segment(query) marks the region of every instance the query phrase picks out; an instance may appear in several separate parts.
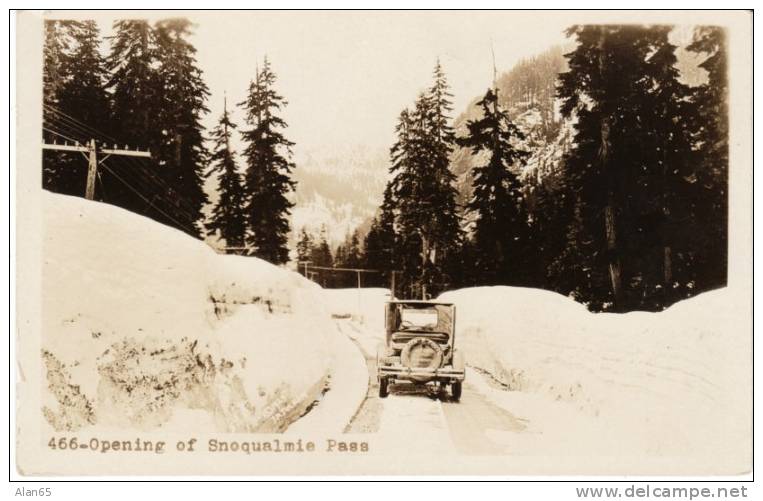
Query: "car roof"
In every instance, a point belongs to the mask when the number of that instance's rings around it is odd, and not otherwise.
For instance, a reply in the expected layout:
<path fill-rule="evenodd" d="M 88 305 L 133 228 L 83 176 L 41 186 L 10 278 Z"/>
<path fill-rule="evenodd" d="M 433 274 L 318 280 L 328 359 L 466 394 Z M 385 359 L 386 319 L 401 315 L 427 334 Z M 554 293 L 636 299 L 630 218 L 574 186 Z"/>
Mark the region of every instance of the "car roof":
<path fill-rule="evenodd" d="M 436 301 L 418 300 L 392 300 L 387 303 L 394 304 L 404 304 L 427 305 L 434 305 L 449 306 L 453 306 L 453 303 L 441 302 Z"/>

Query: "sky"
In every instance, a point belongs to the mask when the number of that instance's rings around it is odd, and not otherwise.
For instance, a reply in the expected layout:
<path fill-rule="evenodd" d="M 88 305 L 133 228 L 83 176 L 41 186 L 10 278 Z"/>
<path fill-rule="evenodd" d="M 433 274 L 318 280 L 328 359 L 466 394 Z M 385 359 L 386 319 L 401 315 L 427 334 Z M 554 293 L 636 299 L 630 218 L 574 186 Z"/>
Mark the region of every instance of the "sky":
<path fill-rule="evenodd" d="M 529 14 L 516 12 L 357 12 L 190 12 L 185 14 L 195 25 L 191 41 L 198 50 L 197 58 L 211 93 L 208 103 L 211 112 L 204 123 L 211 128 L 222 112 L 224 95 L 230 107 L 243 100 L 258 63 L 267 55 L 278 78 L 276 88 L 289 102 L 282 115 L 289 125 L 286 135 L 294 143 L 296 158 L 308 152 L 337 151 L 358 145 L 372 149 L 389 148 L 394 140 L 394 127 L 400 111 L 413 103 L 417 95 L 431 84 L 433 67 L 439 57 L 452 88 L 455 117 L 474 98 L 482 94 L 492 80 L 492 45 L 498 71 L 508 71 L 520 59 L 533 56 L 557 44 L 565 43 L 564 29 L 570 24 L 569 18 L 552 13 L 533 13 L 530 23 Z M 110 34 L 111 19 L 101 19 L 104 35 Z M 151 13 L 150 19 L 179 15 Z M 233 115 L 242 126 L 243 113 L 237 112 Z"/>
<path fill-rule="evenodd" d="M 454 93 L 454 113 L 461 112 L 473 98 L 484 92 L 492 78 L 491 39 L 499 69 L 508 70 L 521 58 L 531 56 L 564 41 L 565 23 L 522 23 L 512 20 L 511 13 L 486 13 L 314 12 L 310 13 L 266 12 L 235 15 L 221 14 L 189 16 L 197 25 L 195 35 L 199 61 L 212 94 L 209 105 L 215 119 L 220 115 L 224 90 L 232 102 L 241 102 L 258 63 L 266 53 L 278 77 L 277 90 L 290 102 L 283 115 L 289 124 L 288 137 L 298 145 L 297 151 L 330 150 L 360 144 L 373 148 L 388 148 L 394 140 L 394 127 L 400 111 L 414 101 L 419 92 L 431 84 L 431 73 L 439 57 Z"/>

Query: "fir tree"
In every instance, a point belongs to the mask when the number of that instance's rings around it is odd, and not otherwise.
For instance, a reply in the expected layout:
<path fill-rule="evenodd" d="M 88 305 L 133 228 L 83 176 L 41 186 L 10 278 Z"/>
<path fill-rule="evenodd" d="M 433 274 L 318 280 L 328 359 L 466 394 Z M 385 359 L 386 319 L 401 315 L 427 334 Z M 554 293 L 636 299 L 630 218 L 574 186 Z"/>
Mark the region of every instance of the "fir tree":
<path fill-rule="evenodd" d="M 265 58 L 262 68 L 256 72 L 255 80 L 251 82 L 247 99 L 241 104 L 246 108 L 247 123 L 251 128 L 243 132 L 243 136 L 247 144 L 244 154 L 247 160 L 245 184 L 249 199 L 246 209 L 250 232 L 247 240 L 249 245 L 255 248 L 254 255 L 274 263 L 285 263 L 288 259 L 287 241 L 289 230 L 288 216 L 293 205 L 288 196 L 297 184 L 290 178 L 294 165 L 290 160 L 293 143 L 287 140 L 282 131 L 288 126 L 277 114 L 288 102 L 274 90 L 276 76 L 271 69 L 269 61 Z"/>
<path fill-rule="evenodd" d="M 227 247 L 243 247 L 246 230 L 246 222 L 244 212 L 245 199 L 242 176 L 238 171 L 235 159 L 235 155 L 230 145 L 231 135 L 236 126 L 231 122 L 226 105 L 218 124 L 212 132 L 212 137 L 214 144 L 214 151 L 211 156 L 211 168 L 208 175 L 217 174 L 219 198 L 212 211 L 211 219 L 206 226 L 208 236 L 218 234 L 225 242 Z M 237 250 L 233 253 L 242 254 L 242 250 Z"/>
<path fill-rule="evenodd" d="M 573 198 L 569 192 L 563 171 L 554 175 L 545 177 L 540 180 L 529 182 L 525 191 L 525 195 L 532 222 L 531 230 L 537 255 L 535 260 L 536 270 L 536 286 L 559 292 L 563 294 L 569 294 L 574 288 L 567 279 L 570 275 L 565 275 L 557 262 L 570 246 L 572 242 L 569 238 L 570 226 L 577 223 L 573 219 L 573 215 L 577 212 L 574 207 Z M 561 273 L 552 272 L 552 268 L 556 270 Z"/>
<path fill-rule="evenodd" d="M 59 104 L 64 111 L 85 124 L 99 131 L 108 132 L 110 123 L 109 112 L 110 108 L 109 97 L 105 88 L 108 77 L 106 62 L 100 52 L 100 33 L 96 21 L 69 21 L 66 25 L 73 47 L 72 51 L 69 57 L 69 67 L 67 83 L 60 89 Z"/>
<path fill-rule="evenodd" d="M 161 141 L 155 153 L 167 190 L 163 198 L 169 202 L 164 212 L 170 217 L 158 213 L 155 217 L 198 238 L 200 232 L 196 224 L 202 217 L 202 209 L 208 198 L 203 190 L 204 168 L 207 162 L 201 118 L 208 110 L 205 104 L 209 93 L 195 58 L 196 49 L 187 41 L 191 27 L 190 21 L 183 19 L 169 19 L 157 23 L 155 27 L 156 52 L 159 80 L 158 116 L 153 128 L 161 132 Z"/>
<path fill-rule="evenodd" d="M 51 138 L 60 142 L 68 139 L 61 136 L 62 129 L 65 136 L 85 145 L 93 136 L 81 124 L 105 134 L 109 126 L 110 103 L 106 89 L 107 71 L 104 60 L 100 53 L 100 34 L 95 21 L 64 21 L 46 25 L 48 29 L 46 42 L 50 44 L 45 50 L 45 70 L 51 73 L 43 77 L 46 130 L 55 132 Z M 55 154 L 47 157 L 56 163 L 44 167 L 45 176 L 44 183 L 47 188 L 70 195 L 84 196 L 87 174 L 87 164 L 73 154 Z M 100 189 L 95 193 L 99 199 L 104 195 Z"/>
<path fill-rule="evenodd" d="M 508 113 L 498 106 L 498 95 L 492 90 L 488 90 L 482 100 L 477 103 L 482 109 L 483 115 L 480 119 L 467 122 L 468 136 L 460 139 L 459 144 L 470 148 L 474 156 L 484 151 L 489 154 L 487 164 L 473 168 L 473 196 L 467 207 L 475 216 L 473 249 L 477 257 L 477 277 L 480 283 L 487 285 L 505 284 L 516 285 L 529 285 L 528 257 L 534 250 L 529 247 L 528 217 L 524 206 L 521 185 L 512 170 L 521 168 L 528 154 L 512 144 L 525 137 L 509 118 Z"/>
<path fill-rule="evenodd" d="M 379 234 L 379 222 L 378 217 L 373 219 L 369 230 L 364 239 L 363 246 L 363 252 L 361 257 L 362 267 L 369 269 L 376 269 L 380 271 L 384 270 L 382 262 L 382 249 Z M 380 286 L 382 281 L 376 277 L 372 276 L 371 281 L 374 286 Z"/>
<path fill-rule="evenodd" d="M 156 131 L 155 122 L 158 118 L 160 102 L 159 76 L 155 67 L 156 55 L 155 34 L 150 24 L 144 20 L 119 20 L 114 23 L 113 28 L 115 32 L 111 39 L 111 47 L 107 62 L 110 75 L 108 86 L 111 91 L 113 107 L 114 134 L 121 140 L 129 144 L 142 145 L 148 148 L 154 148 L 161 143 L 161 135 Z"/>
<path fill-rule="evenodd" d="M 674 250 L 686 247 L 685 237 L 678 229 L 681 221 L 692 217 L 692 206 L 681 207 L 676 203 L 690 195 L 692 150 L 682 119 L 691 122 L 692 111 L 686 99 L 686 89 L 678 82 L 673 47 L 667 40 L 668 27 L 610 26 L 575 26 L 568 31 L 577 38 L 578 46 L 568 57 L 570 71 L 560 75 L 559 94 L 563 101 L 561 112 L 568 117 L 577 116 L 575 146 L 564 158 L 570 194 L 578 203 L 580 230 L 576 233 L 592 238 L 590 251 L 580 258 L 582 268 L 592 270 L 591 279 L 601 281 L 591 286 L 592 291 L 610 290 L 610 297 L 600 293 L 593 299 L 603 305 L 610 301 L 614 310 L 623 311 L 633 308 L 658 309 L 671 301 L 664 288 L 673 286 Z M 683 255 L 681 275 L 688 276 L 691 259 L 686 252 L 678 252 Z"/>
<path fill-rule="evenodd" d="M 307 232 L 304 226 L 300 231 L 296 249 L 297 251 L 297 258 L 298 262 L 303 262 L 311 260 L 311 254 L 313 245 L 313 241 L 311 235 Z"/>
<path fill-rule="evenodd" d="M 382 206 L 377 217 L 373 220 L 369 231 L 364 240 L 363 264 L 365 268 L 379 270 L 379 273 L 372 276 L 377 286 L 382 286 L 389 282 L 390 274 L 397 266 L 395 250 L 396 246 L 394 203 L 392 196 L 392 184 L 388 183 L 385 189 Z"/>
<path fill-rule="evenodd" d="M 113 23 L 114 34 L 111 38 L 110 51 L 106 61 L 110 76 L 107 86 L 111 92 L 112 124 L 112 134 L 120 143 L 142 147 L 156 154 L 163 140 L 162 130 L 157 126 L 160 109 L 161 84 L 157 70 L 155 32 L 146 20 L 120 20 Z M 152 159 L 130 162 L 126 167 L 123 162 L 112 163 L 103 174 L 111 202 L 132 211 L 156 219 L 162 216 L 158 210 L 168 212 L 169 204 L 165 201 L 166 191 L 165 180 L 161 178 L 158 157 L 154 154 Z"/>
<path fill-rule="evenodd" d="M 608 269 L 609 281 L 596 285 L 595 289 L 608 290 L 615 310 L 624 311 L 628 306 L 622 284 L 630 282 L 623 278 L 623 260 L 627 257 L 624 248 L 624 229 L 629 219 L 624 202 L 628 190 L 635 188 L 631 177 L 636 169 L 639 139 L 637 135 L 639 104 L 645 93 L 644 63 L 649 52 L 648 42 L 642 37 L 642 28 L 631 26 L 574 26 L 567 33 L 576 37 L 578 42 L 576 50 L 568 55 L 569 71 L 560 75 L 559 94 L 563 101 L 561 111 L 565 117 L 577 116 L 575 145 L 564 159 L 573 194 L 579 202 L 581 224 L 586 225 L 583 232 L 599 238 L 593 243 L 593 252 L 585 257 L 584 267 Z"/>
<path fill-rule="evenodd" d="M 59 108 L 62 88 L 69 79 L 68 51 L 70 42 L 62 21 L 56 20 L 45 20 L 45 37 L 43 49 L 43 140 L 47 142 L 60 142 L 64 139 L 57 135 L 57 123 L 61 118 Z M 44 188 L 53 191 L 63 191 L 63 186 L 65 182 L 61 177 L 81 174 L 81 168 L 72 174 L 72 165 L 66 153 L 47 150 L 43 151 L 43 174 L 42 179 Z"/>
<path fill-rule="evenodd" d="M 360 244 L 360 237 L 357 230 L 350 235 L 349 235 L 345 244 L 345 255 L 344 266 L 350 268 L 357 268 L 361 267 L 361 256 L 362 250 Z"/>
<path fill-rule="evenodd" d="M 697 207 L 701 202 L 696 169 L 699 162 L 692 143 L 691 124 L 696 122 L 696 106 L 690 101 L 691 93 L 689 88 L 680 81 L 677 67 L 676 46 L 669 42 L 670 26 L 653 26 L 645 32 L 652 50 L 646 61 L 645 72 L 649 83 L 643 105 L 644 109 L 653 110 L 650 118 L 645 120 L 641 151 L 643 160 L 641 173 L 637 178 L 637 190 L 643 193 L 636 208 L 640 215 L 639 220 L 631 224 L 629 231 L 639 235 L 650 235 L 654 237 L 643 239 L 641 248 L 634 248 L 631 254 L 641 257 L 641 295 L 644 299 L 640 307 L 646 309 L 660 309 L 687 295 L 694 286 L 695 276 L 695 235 L 702 230 L 696 223 Z M 629 239 L 630 244 L 640 239 Z"/>
<path fill-rule="evenodd" d="M 704 290 L 725 285 L 727 280 L 728 238 L 728 94 L 726 36 L 724 28 L 715 26 L 702 26 L 695 29 L 693 41 L 686 49 L 706 57 L 699 65 L 707 74 L 706 81 L 693 90 L 692 101 L 697 107 L 697 122 L 693 127 L 696 140 L 699 144 L 698 155 L 699 167 L 696 178 L 700 202 L 697 209 L 697 222 L 702 229 L 697 232 L 696 246 L 698 255 L 696 260 L 697 290 Z"/>
<path fill-rule="evenodd" d="M 66 70 L 66 52 L 69 47 L 68 36 L 63 32 L 62 21 L 56 20 L 46 20 L 44 25 L 45 35 L 43 50 L 43 102 L 45 106 L 56 107 L 60 100 L 60 90 L 67 79 Z M 50 117 L 55 116 L 52 111 L 43 110 L 43 117 Z"/>
<path fill-rule="evenodd" d="M 326 225 L 322 225 L 320 232 L 319 239 L 314 245 L 312 249 L 311 256 L 312 265 L 319 267 L 330 268 L 334 266 L 334 261 L 328 241 Z M 318 280 L 317 280 L 324 288 L 332 284 L 333 278 L 327 270 L 318 270 L 317 272 Z"/>
<path fill-rule="evenodd" d="M 456 204 L 457 192 L 454 185 L 455 177 L 450 170 L 450 154 L 453 148 L 455 138 L 448 114 L 452 108 L 448 86 L 439 61 L 434 70 L 434 84 L 427 92 L 419 96 L 412 111 L 402 111 L 396 130 L 398 138 L 391 150 L 392 194 L 397 214 L 396 221 L 399 237 L 395 242 L 403 273 L 403 285 L 408 296 L 432 296 L 452 285 L 459 248 L 462 238 Z"/>

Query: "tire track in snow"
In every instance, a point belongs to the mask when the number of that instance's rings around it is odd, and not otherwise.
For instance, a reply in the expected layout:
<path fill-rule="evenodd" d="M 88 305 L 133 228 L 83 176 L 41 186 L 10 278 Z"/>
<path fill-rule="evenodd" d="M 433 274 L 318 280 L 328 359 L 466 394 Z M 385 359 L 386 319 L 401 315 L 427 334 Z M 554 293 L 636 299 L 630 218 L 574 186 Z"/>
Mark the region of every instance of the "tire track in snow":
<path fill-rule="evenodd" d="M 366 359 L 368 370 L 368 391 L 365 399 L 346 428 L 346 433 L 375 433 L 381 437 L 383 446 L 391 451 L 412 450 L 446 454 L 456 452 L 473 455 L 504 454 L 510 451 L 510 443 L 495 438 L 509 436 L 526 428 L 526 422 L 505 409 L 496 405 L 480 392 L 478 386 L 465 382 L 461 402 L 450 401 L 447 395 L 430 387 L 401 383 L 390 386 L 390 395 L 384 399 L 379 398 L 376 377 L 376 355 L 368 350 L 371 339 L 365 339 L 370 336 L 351 320 L 337 320 L 338 328 L 354 341 Z M 484 377 L 470 370 L 470 377 Z"/>
<path fill-rule="evenodd" d="M 374 433 L 379 431 L 379 422 L 381 415 L 381 404 L 378 394 L 378 383 L 376 380 L 376 365 L 375 354 L 370 354 L 357 337 L 360 332 L 356 325 L 347 320 L 341 319 L 337 319 L 336 323 L 339 330 L 351 340 L 362 354 L 366 361 L 368 372 L 367 392 L 365 397 L 349 422 L 344 429 L 344 433 Z M 353 333 L 347 332 L 351 329 Z"/>

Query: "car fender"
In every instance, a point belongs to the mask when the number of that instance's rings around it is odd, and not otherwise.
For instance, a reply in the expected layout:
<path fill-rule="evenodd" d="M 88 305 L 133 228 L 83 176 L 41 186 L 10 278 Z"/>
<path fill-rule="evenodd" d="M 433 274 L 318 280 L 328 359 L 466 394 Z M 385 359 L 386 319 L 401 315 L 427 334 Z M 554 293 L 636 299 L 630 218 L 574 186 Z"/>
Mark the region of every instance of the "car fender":
<path fill-rule="evenodd" d="M 452 365 L 454 369 L 463 371 L 465 368 L 465 362 L 463 354 L 461 350 L 454 349 L 452 359 Z"/>

